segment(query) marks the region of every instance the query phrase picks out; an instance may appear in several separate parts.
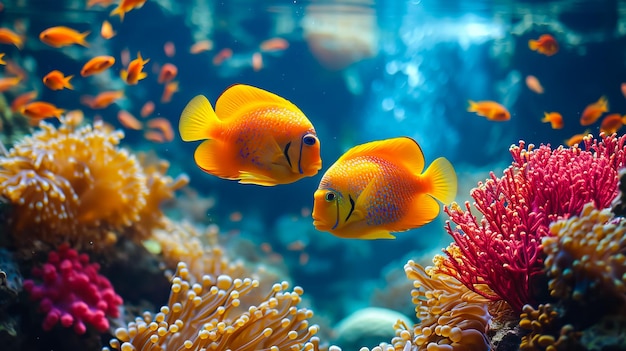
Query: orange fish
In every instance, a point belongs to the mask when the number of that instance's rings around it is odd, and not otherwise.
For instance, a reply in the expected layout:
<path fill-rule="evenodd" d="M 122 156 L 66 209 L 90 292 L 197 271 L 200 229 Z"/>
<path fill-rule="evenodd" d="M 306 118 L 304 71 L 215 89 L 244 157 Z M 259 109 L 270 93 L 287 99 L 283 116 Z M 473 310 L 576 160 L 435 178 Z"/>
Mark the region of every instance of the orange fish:
<path fill-rule="evenodd" d="M 252 55 L 252 67 L 255 72 L 259 71 L 262 69 L 263 65 L 263 59 L 261 53 L 260 53 L 257 52 Z"/>
<path fill-rule="evenodd" d="M 541 122 L 546 123 L 551 123 L 552 130 L 553 129 L 561 129 L 564 127 L 564 123 L 563 118 L 561 114 L 557 112 L 553 112 L 549 113 L 548 112 L 544 112 L 544 117 L 541 121 Z"/>
<path fill-rule="evenodd" d="M 601 117 L 603 113 L 608 111 L 609 107 L 608 105 L 608 101 L 604 95 L 596 102 L 588 105 L 581 114 L 580 123 L 583 127 L 584 126 L 590 125 L 594 123 Z"/>
<path fill-rule="evenodd" d="M 158 143 L 164 143 L 165 139 L 164 135 L 160 132 L 156 130 L 149 130 L 144 132 L 144 137 L 146 140 Z"/>
<path fill-rule="evenodd" d="M 102 23 L 100 33 L 101 37 L 107 40 L 113 38 L 116 34 L 110 22 L 106 20 L 105 19 Z"/>
<path fill-rule="evenodd" d="M 67 112 L 66 111 L 64 118 L 67 123 L 73 126 L 77 126 L 81 124 L 83 122 L 84 118 L 84 114 L 82 110 L 72 110 Z"/>
<path fill-rule="evenodd" d="M 148 63 L 150 59 L 144 60 L 139 51 L 137 58 L 131 61 L 128 66 L 127 70 L 122 69 L 120 75 L 123 80 L 129 85 L 137 85 L 138 81 L 144 79 L 147 75 L 147 73 L 142 71 L 146 63 Z"/>
<path fill-rule="evenodd" d="M 436 199 L 445 204 L 453 201 L 457 191 L 457 178 L 453 167 L 448 160 L 442 157 L 438 158 L 424 171 L 425 163 L 423 152 L 416 141 L 407 137 L 395 138 L 371 142 L 354 147 L 341 156 L 325 173 L 314 196 L 314 204 L 312 214 L 314 227 L 321 231 L 326 231 L 343 238 L 374 239 L 394 239 L 391 233 L 404 231 L 422 226 L 434 220 L 440 212 L 440 206 Z"/>
<path fill-rule="evenodd" d="M 149 120 L 147 123 L 148 128 L 158 129 L 163 135 L 166 141 L 172 141 L 174 138 L 174 131 L 171 124 L 168 119 L 161 117 L 160 117 Z"/>
<path fill-rule="evenodd" d="M 158 79 L 158 83 L 161 84 L 166 83 L 171 81 L 176 77 L 177 73 L 177 67 L 173 64 L 169 63 L 165 63 L 161 68 L 160 73 Z"/>
<path fill-rule="evenodd" d="M 65 88 L 72 90 L 74 89 L 70 81 L 74 77 L 73 75 L 65 76 L 62 72 L 57 70 L 53 70 L 43 77 L 43 82 L 46 86 L 52 90 L 62 90 Z"/>
<path fill-rule="evenodd" d="M 27 79 L 29 77 L 28 76 L 27 72 L 14 61 L 10 60 L 7 60 L 6 64 L 5 71 L 7 75 L 13 75 L 17 77 L 19 77 L 23 80 Z"/>
<path fill-rule="evenodd" d="M 469 106 L 467 110 L 469 112 L 476 112 L 480 116 L 486 117 L 488 120 L 495 121 L 506 121 L 510 120 L 510 114 L 508 110 L 502 105 L 493 101 L 483 101 L 475 102 L 469 99 Z"/>
<path fill-rule="evenodd" d="M 582 133 L 573 135 L 573 136 L 568 139 L 567 138 L 564 142 L 567 146 L 571 147 L 582 142 L 584 137 L 588 135 L 590 132 L 589 128 Z"/>
<path fill-rule="evenodd" d="M 40 33 L 39 37 L 42 42 L 56 48 L 77 44 L 85 47 L 89 46 L 85 39 L 90 33 L 90 31 L 86 31 L 81 33 L 71 28 L 63 26 L 55 26 L 57 27 L 52 27 L 45 30 Z"/>
<path fill-rule="evenodd" d="M 0 53 L 0 64 L 2 65 L 6 65 L 6 61 L 4 61 L 4 56 L 7 54 L 5 53 Z"/>
<path fill-rule="evenodd" d="M 544 93 L 544 89 L 541 84 L 539 80 L 534 76 L 532 75 L 528 75 L 525 80 L 527 87 L 532 91 L 538 94 L 542 94 Z"/>
<path fill-rule="evenodd" d="M 65 110 L 58 108 L 54 105 L 50 103 L 41 101 L 35 101 L 27 104 L 22 107 L 20 111 L 21 114 L 32 119 L 38 120 L 55 117 L 60 119 Z"/>
<path fill-rule="evenodd" d="M 543 34 L 536 40 L 529 40 L 528 44 L 530 49 L 538 52 L 547 56 L 551 56 L 557 53 L 559 49 L 559 46 L 556 40 L 552 35 L 548 34 Z"/>
<path fill-rule="evenodd" d="M 103 55 L 101 56 L 97 56 L 91 59 L 82 66 L 81 72 L 81 76 L 85 77 L 101 73 L 112 66 L 115 62 L 115 58 L 113 56 Z"/>
<path fill-rule="evenodd" d="M 220 65 L 227 59 L 232 57 L 233 53 L 232 49 L 226 48 L 225 48 L 220 51 L 214 56 L 212 61 L 213 65 L 219 66 Z"/>
<path fill-rule="evenodd" d="M 215 112 L 206 97 L 199 95 L 192 99 L 183 110 L 179 124 L 179 131 L 183 141 L 205 140 L 195 151 L 194 158 L 197 165 L 207 173 L 226 179 L 237 180 L 241 183 L 269 186 L 291 183 L 308 176 L 313 176 L 321 169 L 320 146 L 314 127 L 300 109 L 286 99 L 264 90 L 243 84 L 238 84 L 230 87 L 217 99 Z"/>
<path fill-rule="evenodd" d="M 626 99 L 626 83 L 622 83 L 620 87 L 621 89 L 622 94 Z"/>
<path fill-rule="evenodd" d="M 97 5 L 105 8 L 116 2 L 116 0 L 88 0 L 87 4 L 87 8 L 90 8 Z"/>
<path fill-rule="evenodd" d="M 38 93 L 37 91 L 31 91 L 22 94 L 18 96 L 12 101 L 11 106 L 11 111 L 14 112 L 19 112 L 24 105 L 33 100 L 37 97 Z"/>
<path fill-rule="evenodd" d="M 176 52 L 174 43 L 170 41 L 169 41 L 164 44 L 164 52 L 167 57 L 171 57 L 175 56 L 175 52 Z"/>
<path fill-rule="evenodd" d="M 140 111 L 140 116 L 144 118 L 147 117 L 153 113 L 155 108 L 155 104 L 151 101 L 147 101 L 142 107 Z"/>
<path fill-rule="evenodd" d="M 289 43 L 285 39 L 281 38 L 271 38 L 273 39 L 266 40 L 260 43 L 260 50 L 264 52 L 281 51 L 285 50 L 289 47 Z"/>
<path fill-rule="evenodd" d="M 0 78 L 0 92 L 4 92 L 9 90 L 15 87 L 21 82 L 22 78 L 18 76 L 19 77 L 8 77 Z"/>
<path fill-rule="evenodd" d="M 174 93 L 179 91 L 179 83 L 175 81 L 174 82 L 170 82 L 165 85 L 161 99 L 161 103 L 169 103 Z"/>
<path fill-rule="evenodd" d="M 118 120 L 124 127 L 135 130 L 141 130 L 143 126 L 141 121 L 140 121 L 130 113 L 129 112 L 124 110 L 120 110 L 117 115 L 118 119 Z"/>
<path fill-rule="evenodd" d="M 123 21 L 125 14 L 129 12 L 134 9 L 139 9 L 145 4 L 146 0 L 121 0 L 118 5 L 110 14 L 110 16 L 119 15 L 121 21 Z"/>
<path fill-rule="evenodd" d="M 600 128 L 600 132 L 603 132 L 609 135 L 617 132 L 623 125 L 626 121 L 626 116 L 623 117 L 620 113 L 614 113 L 608 115 L 603 118 Z"/>
<path fill-rule="evenodd" d="M 100 93 L 95 97 L 87 96 L 83 96 L 81 99 L 81 103 L 93 109 L 103 109 L 107 107 L 117 100 L 124 97 L 124 91 L 120 90 L 121 91 L 107 91 Z"/>
<path fill-rule="evenodd" d="M 202 52 L 211 50 L 213 47 L 213 42 L 209 40 L 202 40 L 193 44 L 190 48 L 190 53 L 193 54 L 197 54 Z"/>
<path fill-rule="evenodd" d="M 15 46 L 19 49 L 22 49 L 24 44 L 24 39 L 19 35 L 13 31 L 7 28 L 0 28 L 0 43 L 6 44 L 10 44 Z"/>

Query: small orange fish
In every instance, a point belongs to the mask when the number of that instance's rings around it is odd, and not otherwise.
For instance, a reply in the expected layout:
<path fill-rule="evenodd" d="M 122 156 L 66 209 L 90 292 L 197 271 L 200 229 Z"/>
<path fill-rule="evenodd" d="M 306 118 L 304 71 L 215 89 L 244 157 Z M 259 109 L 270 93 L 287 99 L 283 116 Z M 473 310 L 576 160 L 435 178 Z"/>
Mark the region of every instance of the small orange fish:
<path fill-rule="evenodd" d="M 608 115 L 603 118 L 600 128 L 600 132 L 603 132 L 609 135 L 617 132 L 623 125 L 626 121 L 626 116 L 622 116 L 622 115 L 618 113 L 614 113 Z"/>
<path fill-rule="evenodd" d="M 124 97 L 124 90 L 118 91 L 107 91 L 99 93 L 96 97 L 86 96 L 81 97 L 81 103 L 93 109 L 103 109 L 107 107 L 117 100 Z"/>
<path fill-rule="evenodd" d="M 543 34 L 536 40 L 529 40 L 528 44 L 530 49 L 538 52 L 547 56 L 551 56 L 557 53 L 559 49 L 558 43 L 552 35 L 548 34 Z"/>
<path fill-rule="evenodd" d="M 221 65 L 224 61 L 232 57 L 233 53 L 232 49 L 226 48 L 225 48 L 220 51 L 214 56 L 212 61 L 213 65 L 217 66 Z"/>
<path fill-rule="evenodd" d="M 21 50 L 22 49 L 24 44 L 24 40 L 22 36 L 19 35 L 15 32 L 7 28 L 0 28 L 0 43 L 6 44 L 10 44 L 15 46 L 19 49 Z"/>
<path fill-rule="evenodd" d="M 113 38 L 116 34 L 110 22 L 106 20 L 105 19 L 102 23 L 100 33 L 101 37 L 107 40 Z"/>
<path fill-rule="evenodd" d="M 43 77 L 43 82 L 46 86 L 52 90 L 59 90 L 68 89 L 72 90 L 74 89 L 70 81 L 74 77 L 73 75 L 65 76 L 61 71 L 57 70 L 53 70 Z"/>
<path fill-rule="evenodd" d="M 346 152 L 326 171 L 314 195 L 313 224 L 317 230 L 326 231 L 343 238 L 372 239 L 394 239 L 391 233 L 404 231 L 422 226 L 434 220 L 440 212 L 440 206 L 436 199 L 445 204 L 453 201 L 457 191 L 457 178 L 453 167 L 448 160 L 442 157 L 438 158 L 424 171 L 425 163 L 423 152 L 416 141 L 407 136 L 371 142 L 354 147 Z"/>
<path fill-rule="evenodd" d="M 4 61 L 4 56 L 7 54 L 5 53 L 0 53 L 0 64 L 2 65 L 6 65 L 6 61 Z"/>
<path fill-rule="evenodd" d="M 176 48 L 175 50 L 175 45 L 173 42 L 169 41 L 164 44 L 164 52 L 167 57 L 171 57 L 175 56 Z"/>
<path fill-rule="evenodd" d="M 589 128 L 582 133 L 573 135 L 573 136 L 568 139 L 567 138 L 564 142 L 567 146 L 572 147 L 582 142 L 584 137 L 588 135 L 590 132 Z"/>
<path fill-rule="evenodd" d="M 286 99 L 264 90 L 247 85 L 239 84 L 230 87 L 218 98 L 215 112 L 209 101 L 202 95 L 197 96 L 190 101 L 182 112 L 179 123 L 179 131 L 183 141 L 205 140 L 195 151 L 194 158 L 197 165 L 205 172 L 226 179 L 237 180 L 241 183 L 269 186 L 291 183 L 304 177 L 316 175 L 321 168 L 320 144 L 313 126 L 300 109 Z"/>
<path fill-rule="evenodd" d="M 19 77 L 23 80 L 25 80 L 29 77 L 26 71 L 14 61 L 10 60 L 7 60 L 6 64 L 5 71 L 7 75 L 12 75 L 18 77 Z"/>
<path fill-rule="evenodd" d="M 63 26 L 55 26 L 57 27 L 52 27 L 45 30 L 40 33 L 39 37 L 42 42 L 53 47 L 58 48 L 75 44 L 87 47 L 89 46 L 85 39 L 90 33 L 90 31 L 86 31 L 81 33 L 71 28 Z"/>
<path fill-rule="evenodd" d="M 119 15 L 121 21 L 123 21 L 125 14 L 129 12 L 134 9 L 139 9 L 145 4 L 146 0 L 121 0 L 118 5 L 110 14 L 110 16 Z"/>
<path fill-rule="evenodd" d="M 171 102 L 171 101 L 173 94 L 179 91 L 179 83 L 176 81 L 172 82 L 170 82 L 165 85 L 161 99 L 161 103 L 167 103 Z"/>
<path fill-rule="evenodd" d="M 173 64 L 169 63 L 165 63 L 161 68 L 158 79 L 158 83 L 161 84 L 169 82 L 173 80 L 177 75 L 177 67 Z"/>
<path fill-rule="evenodd" d="M 193 54 L 198 54 L 202 52 L 211 50 L 213 47 L 213 42 L 209 40 L 202 40 L 193 44 L 190 48 L 190 53 Z"/>
<path fill-rule="evenodd" d="M 142 107 L 140 111 L 140 116 L 144 118 L 148 117 L 150 115 L 154 112 L 155 108 L 155 104 L 151 101 L 147 101 Z"/>
<path fill-rule="evenodd" d="M 87 8 L 90 8 L 94 6 L 100 6 L 105 8 L 116 2 L 116 0 L 88 0 L 87 4 Z"/>
<path fill-rule="evenodd" d="M 163 135 L 166 141 L 172 141 L 174 138 L 174 131 L 172 126 L 168 119 L 161 117 L 160 117 L 149 120 L 147 123 L 148 128 L 158 129 Z"/>
<path fill-rule="evenodd" d="M 538 94 L 542 94 L 544 93 L 544 89 L 541 84 L 539 80 L 534 76 L 532 75 L 528 75 L 525 80 L 525 82 L 528 88 L 532 91 Z"/>
<path fill-rule="evenodd" d="M 286 50 L 289 46 L 289 45 L 288 41 L 282 38 L 272 38 L 261 42 L 260 46 L 260 50 L 264 52 L 281 51 Z"/>
<path fill-rule="evenodd" d="M 551 123 L 552 130 L 553 129 L 561 129 L 564 127 L 564 123 L 563 118 L 561 114 L 557 112 L 544 112 L 544 117 L 541 121 L 541 122 L 546 123 Z"/>
<path fill-rule="evenodd" d="M 83 122 L 84 118 L 84 114 L 82 110 L 71 110 L 66 112 L 64 117 L 66 122 L 67 123 L 75 127 L 80 125 Z"/>
<path fill-rule="evenodd" d="M 163 134 L 159 131 L 155 130 L 149 130 L 144 132 L 144 138 L 149 141 L 159 143 L 163 143 L 165 142 L 165 138 Z"/>
<path fill-rule="evenodd" d="M 127 70 L 122 69 L 120 75 L 123 80 L 129 85 L 137 85 L 138 81 L 144 79 L 147 75 L 147 73 L 142 71 L 146 63 L 148 63 L 151 59 L 143 59 L 139 51 L 137 58 L 131 61 L 128 66 Z"/>
<path fill-rule="evenodd" d="M 50 103 L 41 101 L 35 101 L 29 103 L 25 105 L 21 108 L 20 113 L 25 116 L 32 119 L 38 120 L 55 117 L 60 119 L 65 110 L 61 109 Z"/>
<path fill-rule="evenodd" d="M 597 102 L 587 105 L 581 115 L 580 122 L 581 125 L 584 126 L 590 125 L 594 123 L 601 117 L 603 113 L 608 111 L 609 107 L 608 105 L 608 101 L 605 96 L 602 96 Z"/>
<path fill-rule="evenodd" d="M 85 77 L 101 73 L 112 66 L 115 62 L 115 58 L 113 56 L 103 55 L 101 56 L 97 56 L 91 59 L 82 66 L 81 72 L 81 76 Z"/>
<path fill-rule="evenodd" d="M 263 65 L 263 59 L 261 53 L 260 53 L 257 52 L 252 55 L 252 67 L 255 72 L 259 71 L 262 69 Z"/>
<path fill-rule="evenodd" d="M 129 129 L 137 130 L 141 130 L 143 126 L 142 122 L 140 121 L 130 113 L 129 112 L 124 110 L 120 110 L 118 113 L 117 118 L 118 116 L 118 121 L 125 127 Z"/>
<path fill-rule="evenodd" d="M 621 89 L 622 94 L 626 99 L 626 83 L 622 83 L 620 87 Z"/>
<path fill-rule="evenodd" d="M 15 112 L 19 112 L 24 105 L 33 100 L 37 97 L 38 93 L 37 91 L 31 91 L 22 94 L 18 96 L 12 101 L 11 106 L 11 111 L 15 113 Z"/>
<path fill-rule="evenodd" d="M 494 121 L 506 121 L 510 120 L 510 114 L 508 110 L 502 105 L 496 102 L 492 101 L 481 101 L 475 102 L 469 99 L 469 106 L 467 110 L 469 112 L 476 112 L 477 115 L 485 117 L 489 120 Z"/>
<path fill-rule="evenodd" d="M 22 78 L 18 76 L 19 77 L 6 77 L 0 78 L 0 92 L 4 92 L 9 90 L 17 86 L 21 82 Z"/>

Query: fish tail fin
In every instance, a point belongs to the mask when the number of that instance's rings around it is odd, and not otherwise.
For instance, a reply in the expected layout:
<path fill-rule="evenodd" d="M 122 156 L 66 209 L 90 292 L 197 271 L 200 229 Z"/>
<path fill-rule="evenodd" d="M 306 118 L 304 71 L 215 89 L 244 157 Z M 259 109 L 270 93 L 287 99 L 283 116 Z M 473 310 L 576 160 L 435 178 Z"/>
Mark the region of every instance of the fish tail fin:
<path fill-rule="evenodd" d="M 110 16 L 118 15 L 120 18 L 120 22 L 123 22 L 124 18 L 125 12 L 122 7 L 123 6 L 118 5 L 110 14 Z"/>
<path fill-rule="evenodd" d="M 71 75 L 64 78 L 63 83 L 64 87 L 68 89 L 73 90 L 74 88 L 70 81 L 74 76 L 75 75 Z"/>
<path fill-rule="evenodd" d="M 80 33 L 78 41 L 78 44 L 83 46 L 84 47 L 89 47 L 89 45 L 87 41 L 86 42 L 86 37 L 92 32 L 90 31 L 86 31 L 82 33 Z"/>
<path fill-rule="evenodd" d="M 607 96 L 602 96 L 598 101 L 598 103 L 602 106 L 601 109 L 605 112 L 609 110 L 609 108 L 608 99 L 605 97 Z"/>
<path fill-rule="evenodd" d="M 550 114 L 548 112 L 544 112 L 544 116 L 541 121 L 542 122 L 544 123 L 551 122 Z"/>
<path fill-rule="evenodd" d="M 202 95 L 198 95 L 189 102 L 184 109 L 180 117 L 179 124 L 179 132 L 183 141 L 194 141 L 208 139 L 210 138 L 211 132 L 220 122 L 208 99 Z"/>
<path fill-rule="evenodd" d="M 427 193 L 444 204 L 448 204 L 454 201 L 457 191 L 457 177 L 454 169 L 451 163 L 447 159 L 440 157 L 435 160 L 425 171 L 422 176 L 430 184 Z"/>
<path fill-rule="evenodd" d="M 535 40 L 529 40 L 528 43 L 530 50 L 537 51 L 539 47 L 539 41 Z"/>
<path fill-rule="evenodd" d="M 61 117 L 66 111 L 65 109 L 61 109 L 57 108 L 54 112 L 54 117 L 56 117 L 60 122 L 61 118 Z"/>
<path fill-rule="evenodd" d="M 136 80 L 141 80 L 147 77 L 147 73 L 145 72 L 141 72 L 140 74 L 139 72 L 138 79 Z"/>
<path fill-rule="evenodd" d="M 622 124 L 626 125 L 626 115 L 623 115 L 621 119 L 622 123 Z"/>
<path fill-rule="evenodd" d="M 468 112 L 476 112 L 478 109 L 478 105 L 475 101 L 469 100 L 468 101 L 469 105 L 467 109 Z"/>

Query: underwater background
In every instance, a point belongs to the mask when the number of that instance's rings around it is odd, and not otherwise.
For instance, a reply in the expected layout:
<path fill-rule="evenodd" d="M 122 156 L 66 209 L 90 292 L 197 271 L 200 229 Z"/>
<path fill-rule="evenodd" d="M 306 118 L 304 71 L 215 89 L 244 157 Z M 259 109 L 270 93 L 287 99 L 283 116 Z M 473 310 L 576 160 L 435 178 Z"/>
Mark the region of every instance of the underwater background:
<path fill-rule="evenodd" d="M 351 0 L 335 1 L 172 0 L 13 0 L 0 3 L 0 109 L 2 152 L 0 159 L 0 349 L 9 350 L 253 350 L 444 350 L 626 350 L 626 242 L 619 179 L 626 157 L 622 125 L 626 115 L 626 1 Z M 458 180 L 457 198 L 428 225 L 397 234 L 394 240 L 344 239 L 316 230 L 312 223 L 313 195 L 325 170 L 353 145 L 400 136 L 412 137 L 421 146 L 427 165 L 442 155 L 453 164 Z M 197 143 L 182 142 L 177 128 L 181 112 L 194 96 L 202 94 L 214 103 L 223 91 L 237 83 L 263 88 L 296 104 L 314 125 L 321 145 L 322 170 L 315 176 L 272 187 L 243 184 L 204 173 L 193 160 Z M 85 43 L 55 46 L 40 38 L 43 31 L 61 25 L 86 34 Z M 496 102 L 511 115 L 504 122 L 468 110 L 469 101 Z M 132 84 L 119 75 L 140 52 L 147 76 Z M 116 59 L 111 67 L 93 75 L 80 75 L 86 61 L 105 54 Z M 34 101 L 48 102 L 63 110 L 58 116 L 30 114 L 25 106 Z M 43 79 L 55 69 L 70 77 L 71 86 L 54 91 Z M 558 44 L 557 52 L 544 53 L 528 45 L 548 33 Z M 563 115 L 560 127 L 543 118 L 552 111 Z M 589 108 L 599 110 L 591 123 L 581 123 Z M 110 101 L 95 101 L 102 92 L 118 92 Z M 604 110 L 595 103 L 603 97 L 609 102 Z M 160 80 L 166 66 L 176 73 Z M 618 113 L 610 127 L 602 121 Z"/>

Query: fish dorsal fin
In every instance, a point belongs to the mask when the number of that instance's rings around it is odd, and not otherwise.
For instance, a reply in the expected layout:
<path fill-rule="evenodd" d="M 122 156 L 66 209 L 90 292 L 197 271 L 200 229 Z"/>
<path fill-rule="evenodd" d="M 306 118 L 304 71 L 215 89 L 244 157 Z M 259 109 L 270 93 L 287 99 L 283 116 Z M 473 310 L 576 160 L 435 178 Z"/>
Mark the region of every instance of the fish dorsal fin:
<path fill-rule="evenodd" d="M 235 84 L 226 89 L 219 97 L 216 103 L 215 110 L 220 119 L 224 121 L 231 117 L 239 114 L 244 111 L 249 110 L 260 105 L 267 106 L 276 105 L 296 111 L 301 112 L 296 106 L 287 100 L 277 95 L 262 89 L 243 84 Z"/>
<path fill-rule="evenodd" d="M 352 148 L 339 158 L 337 163 L 362 156 L 377 156 L 405 166 L 415 174 L 421 174 L 425 166 L 425 162 L 423 153 L 417 142 L 411 138 L 407 137 L 394 138 L 370 142 Z"/>

